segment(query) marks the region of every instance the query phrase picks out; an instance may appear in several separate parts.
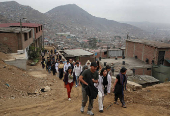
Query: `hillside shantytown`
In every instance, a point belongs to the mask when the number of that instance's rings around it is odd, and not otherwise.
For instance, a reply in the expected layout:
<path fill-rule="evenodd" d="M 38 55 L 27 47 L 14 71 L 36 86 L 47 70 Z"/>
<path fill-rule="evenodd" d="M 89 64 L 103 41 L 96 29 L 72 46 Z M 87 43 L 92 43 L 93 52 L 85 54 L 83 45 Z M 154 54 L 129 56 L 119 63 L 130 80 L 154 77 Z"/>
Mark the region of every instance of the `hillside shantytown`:
<path fill-rule="evenodd" d="M 75 4 L 70 4 L 57 7 L 45 13 L 42 13 L 28 6 L 22 5 L 14 1 L 8 2 L 0 2 L 0 88 L 0 115 L 5 116 L 38 116 L 84 116 L 88 115 L 107 116 L 115 115 L 122 116 L 147 116 L 158 115 L 170 116 L 170 61 L 170 38 L 167 29 L 170 28 L 170 25 L 160 25 L 161 28 L 166 27 L 166 29 L 158 29 L 153 32 L 145 30 L 131 24 L 122 23 L 93 16 Z"/>

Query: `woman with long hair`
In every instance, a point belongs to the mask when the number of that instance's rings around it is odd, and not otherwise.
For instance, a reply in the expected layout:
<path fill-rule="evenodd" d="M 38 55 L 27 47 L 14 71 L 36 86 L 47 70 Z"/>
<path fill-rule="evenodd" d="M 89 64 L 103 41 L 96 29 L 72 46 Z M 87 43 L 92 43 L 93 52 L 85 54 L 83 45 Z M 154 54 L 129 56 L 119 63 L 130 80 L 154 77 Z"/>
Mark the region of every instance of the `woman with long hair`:
<path fill-rule="evenodd" d="M 103 68 L 100 73 L 98 81 L 98 83 L 93 85 L 97 86 L 95 87 L 98 88 L 98 97 L 99 111 L 101 113 L 103 113 L 103 107 L 104 95 L 106 94 L 107 96 L 107 92 L 109 94 L 110 93 L 111 85 L 111 76 L 108 76 L 107 74 L 107 70 L 104 68 Z"/>
<path fill-rule="evenodd" d="M 66 89 L 67 88 L 68 99 L 70 102 L 71 99 L 71 95 L 70 97 L 71 90 L 73 85 L 76 80 L 76 77 L 74 72 L 73 74 L 72 68 L 73 67 L 69 66 L 67 71 L 66 72 L 66 73 L 63 80 L 64 81 L 64 85 Z"/>

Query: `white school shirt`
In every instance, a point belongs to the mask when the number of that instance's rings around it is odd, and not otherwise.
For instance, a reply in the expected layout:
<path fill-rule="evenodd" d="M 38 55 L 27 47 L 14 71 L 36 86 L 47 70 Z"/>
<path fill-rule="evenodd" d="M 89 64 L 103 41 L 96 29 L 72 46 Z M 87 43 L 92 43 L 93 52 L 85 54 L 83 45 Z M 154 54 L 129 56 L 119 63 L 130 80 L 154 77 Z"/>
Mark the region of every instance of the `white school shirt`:
<path fill-rule="evenodd" d="M 98 87 L 98 89 L 102 94 L 103 97 L 104 95 L 104 91 L 103 80 L 103 76 L 101 76 L 99 75 L 98 83 L 94 83 L 94 85 L 97 89 Z M 111 77 L 108 73 L 107 78 L 108 83 L 107 88 L 107 93 L 110 93 L 111 87 Z"/>
<path fill-rule="evenodd" d="M 69 76 L 71 74 L 68 74 L 68 83 L 72 83 L 73 81 L 73 79 L 70 79 Z M 72 75 L 73 76 L 73 72 Z M 73 77 L 73 78 L 74 78 L 75 77 Z"/>
<path fill-rule="evenodd" d="M 80 74 L 82 71 L 82 66 L 78 65 L 80 66 L 78 68 L 77 65 L 75 65 L 73 71 L 74 73 L 75 71 L 75 76 L 80 76 Z"/>
<path fill-rule="evenodd" d="M 58 63 L 55 63 L 55 69 L 58 70 Z"/>
<path fill-rule="evenodd" d="M 69 64 L 65 63 L 64 68 L 64 72 L 66 72 L 69 66 L 71 66 L 70 62 Z"/>

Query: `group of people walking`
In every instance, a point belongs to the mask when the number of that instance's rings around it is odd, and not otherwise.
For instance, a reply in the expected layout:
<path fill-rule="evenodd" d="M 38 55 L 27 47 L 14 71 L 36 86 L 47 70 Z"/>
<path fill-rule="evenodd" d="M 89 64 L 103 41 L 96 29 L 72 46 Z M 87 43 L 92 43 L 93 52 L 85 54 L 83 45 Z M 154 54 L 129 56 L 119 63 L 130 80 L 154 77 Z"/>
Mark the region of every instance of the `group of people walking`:
<path fill-rule="evenodd" d="M 84 108 L 86 105 L 88 97 L 89 96 L 89 103 L 87 114 L 92 115 L 94 115 L 93 111 L 92 113 L 93 103 L 93 99 L 95 99 L 97 95 L 93 95 L 96 94 L 98 94 L 98 98 L 99 112 L 102 113 L 103 113 L 103 110 L 104 96 L 111 93 L 111 78 L 110 71 L 111 67 L 108 65 L 100 70 L 100 75 L 97 70 L 98 69 L 98 65 L 96 62 L 92 62 L 90 66 L 90 69 L 85 70 L 79 77 L 80 82 L 82 82 L 82 105 L 80 110 L 83 114 L 84 110 Z M 126 107 L 124 100 L 124 88 L 126 89 L 127 78 L 126 73 L 127 69 L 123 67 L 122 68 L 119 73 L 116 77 L 116 79 L 113 86 L 113 91 L 115 95 L 114 103 L 118 105 L 118 101 L 117 103 L 118 98 L 119 98 L 123 108 L 127 108 Z M 90 94 L 90 96 L 89 93 L 89 92 L 87 88 L 89 88 L 89 86 L 91 90 L 89 90 L 94 92 Z M 92 83 L 97 88 L 98 92 L 94 89 Z"/>
<path fill-rule="evenodd" d="M 103 110 L 104 96 L 110 94 L 111 92 L 111 83 L 112 77 L 111 79 L 110 70 L 111 68 L 108 64 L 105 68 L 101 68 L 98 61 L 94 62 L 90 62 L 89 59 L 86 63 L 84 67 L 81 66 L 79 61 L 75 62 L 73 62 L 70 58 L 67 62 L 57 59 L 55 60 L 52 56 L 52 58 L 47 57 L 47 61 L 46 62 L 44 56 L 42 59 L 42 68 L 44 68 L 46 63 L 46 69 L 50 74 L 52 70 L 53 71 L 53 75 L 55 75 L 55 72 L 59 73 L 59 78 L 62 79 L 64 75 L 63 83 L 64 81 L 64 86 L 67 90 L 68 99 L 70 102 L 71 98 L 71 91 L 74 84 L 75 82 L 75 87 L 79 86 L 80 84 L 82 87 L 82 105 L 80 110 L 83 114 L 85 106 L 89 98 L 89 102 L 87 114 L 91 115 L 95 115 L 92 111 L 94 98 L 95 99 L 98 97 L 99 112 L 103 114 Z M 123 108 L 127 108 L 126 107 L 124 100 L 124 89 L 126 89 L 127 78 L 126 73 L 127 69 L 123 67 L 122 68 L 119 73 L 116 77 L 116 79 L 113 85 L 113 91 L 115 95 L 114 103 L 118 105 L 118 101 L 117 103 L 118 98 L 119 98 Z"/>

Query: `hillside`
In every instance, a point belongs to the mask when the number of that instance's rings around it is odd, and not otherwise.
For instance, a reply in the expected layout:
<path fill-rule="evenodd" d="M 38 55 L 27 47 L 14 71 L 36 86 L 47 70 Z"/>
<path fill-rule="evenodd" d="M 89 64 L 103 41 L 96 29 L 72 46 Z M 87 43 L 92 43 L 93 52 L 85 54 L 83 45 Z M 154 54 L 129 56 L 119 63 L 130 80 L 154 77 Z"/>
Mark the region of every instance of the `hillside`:
<path fill-rule="evenodd" d="M 170 28 L 170 24 L 158 23 L 144 22 L 126 22 L 126 23 L 137 27 L 147 31 L 148 32 L 152 35 L 152 38 L 159 38 L 161 40 L 170 40 L 170 32 L 169 34 Z"/>
<path fill-rule="evenodd" d="M 0 23 L 8 23 L 9 22 L 4 16 L 0 15 Z"/>
<path fill-rule="evenodd" d="M 133 36 L 144 38 L 148 33 L 136 27 L 129 25 L 130 24 L 121 23 L 111 20 L 103 19 L 105 18 L 100 18 L 93 16 L 81 8 L 74 4 L 68 4 L 70 5 L 65 5 L 57 7 L 51 10 L 46 13 L 51 19 L 55 20 L 59 23 L 63 24 L 64 26 L 68 28 L 67 31 L 71 30 L 72 31 L 74 32 L 74 30 L 77 34 L 82 33 L 85 37 L 87 36 L 91 36 L 95 37 L 95 36 L 99 37 L 106 36 L 116 36 L 114 35 L 126 36 L 126 35 L 128 32 Z M 56 26 L 55 23 L 54 26 Z"/>
<path fill-rule="evenodd" d="M 93 37 L 97 37 L 101 39 L 105 39 L 114 38 L 114 36 L 120 36 L 124 38 L 126 38 L 127 33 L 128 33 L 132 36 L 134 36 L 140 38 L 148 38 L 149 34 L 146 32 L 134 26 L 128 25 L 130 24 L 120 23 L 112 20 L 108 20 L 103 18 L 100 18 L 93 16 L 81 8 L 74 4 L 65 5 L 54 8 L 46 13 L 41 13 L 38 11 L 34 9 L 29 6 L 21 5 L 14 1 L 10 1 L 12 2 L 0 2 L 0 15 L 4 16 L 7 20 L 12 20 L 16 22 L 19 22 L 20 18 L 27 18 L 27 22 L 45 24 L 46 33 L 44 34 L 49 38 L 56 38 L 55 34 L 57 33 L 66 32 L 70 32 L 78 37 L 83 38 Z"/>
<path fill-rule="evenodd" d="M 20 20 L 20 18 L 27 18 L 28 23 L 29 22 L 42 23 L 47 21 L 48 19 L 48 18 L 45 14 L 38 12 L 40 11 L 35 10 L 29 6 L 20 5 L 20 4 L 14 1 L 9 1 L 11 2 L 0 2 L 0 15 L 2 15 L 6 18 L 10 20 L 12 20 L 16 22 L 19 22 Z"/>
<path fill-rule="evenodd" d="M 33 66 L 29 67 L 27 71 L 23 71 L 15 67 L 7 65 L 0 60 L 0 73 L 4 75 L 0 75 L 0 91 L 1 89 L 0 98 L 0 115 L 2 116 L 6 115 L 7 116 L 85 116 L 87 112 L 88 102 L 85 108 L 85 112 L 82 114 L 80 110 L 82 99 L 82 93 L 81 86 L 75 87 L 75 84 L 72 89 L 71 94 L 71 101 L 68 101 L 66 87 L 65 89 L 63 85 L 63 81 L 58 78 L 58 74 L 54 76 L 50 74 L 44 69 L 41 68 L 40 61 L 37 66 Z M 96 116 L 113 116 L 113 112 L 117 116 L 154 116 L 152 115 L 159 116 L 170 116 L 170 91 L 169 86 L 170 88 L 170 82 L 166 82 L 168 83 L 159 84 L 145 88 L 139 91 L 125 91 L 125 101 L 127 108 L 122 108 L 120 101 L 118 101 L 119 105 L 113 104 L 114 100 L 114 92 L 104 96 L 104 113 L 100 113 L 98 109 L 98 98 L 94 100 L 94 105 L 92 110 Z M 51 90 L 47 92 L 34 92 L 47 85 L 50 86 Z M 0 53 L 0 59 L 6 58 L 4 53 Z M 127 85 L 127 90 L 131 90 L 130 89 Z M 33 94 L 27 94 L 31 92 Z M 112 85 L 114 82 L 112 80 Z"/>

